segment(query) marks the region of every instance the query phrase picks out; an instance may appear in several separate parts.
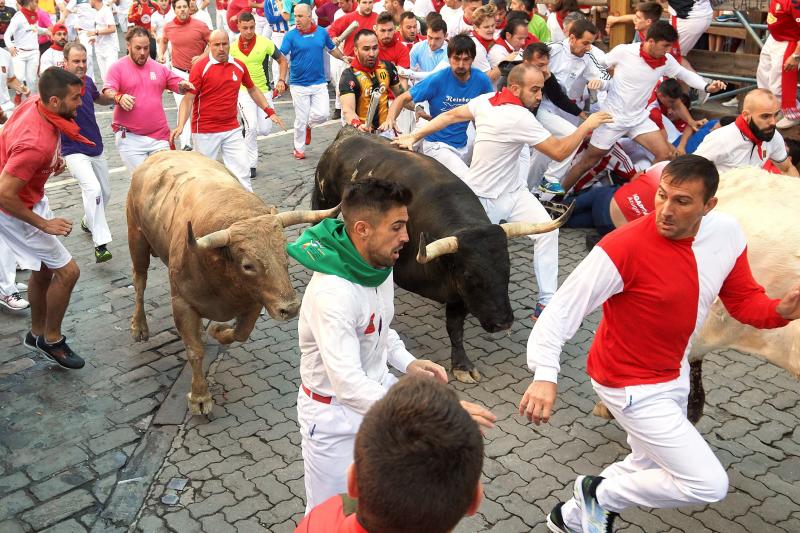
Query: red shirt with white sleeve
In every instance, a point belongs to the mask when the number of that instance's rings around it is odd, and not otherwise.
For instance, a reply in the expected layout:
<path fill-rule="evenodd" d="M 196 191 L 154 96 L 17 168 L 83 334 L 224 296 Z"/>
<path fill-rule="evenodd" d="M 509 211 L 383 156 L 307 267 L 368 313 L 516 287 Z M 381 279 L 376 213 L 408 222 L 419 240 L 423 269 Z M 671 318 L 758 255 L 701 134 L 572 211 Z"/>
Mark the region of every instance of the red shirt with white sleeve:
<path fill-rule="evenodd" d="M 334 39 L 346 30 L 349 25 L 355 20 L 358 24 L 358 28 L 351 34 L 347 38 L 343 44 L 343 55 L 352 57 L 353 55 L 355 34 L 362 29 L 367 29 L 372 30 L 377 22 L 378 13 L 374 12 L 367 16 L 361 15 L 357 9 L 337 19 L 326 28 L 331 38 Z"/>
<path fill-rule="evenodd" d="M 704 323 L 710 307 L 718 295 L 730 314 L 738 321 L 759 328 L 777 328 L 789 323 L 775 312 L 780 300 L 767 298 L 763 288 L 753 278 L 747 258 L 746 238 L 737 221 L 730 215 L 713 211 L 703 218 L 697 236 L 676 240 L 667 239 L 658 233 L 654 213 L 623 226 L 604 237 L 565 281 L 536 323 L 529 339 L 527 352 L 528 366 L 535 371 L 535 380 L 556 382 L 562 345 L 576 332 L 584 317 L 602 305 L 603 316 L 589 352 L 587 373 L 601 385 L 614 388 L 667 382 L 678 378 L 691 347 L 691 339 Z"/>
<path fill-rule="evenodd" d="M 242 85 L 249 89 L 254 85 L 246 67 L 241 61 L 229 55 L 227 62 L 218 62 L 210 54 L 194 64 L 191 70 L 189 80 L 194 86 L 195 99 L 193 107 L 191 128 L 193 133 L 216 133 L 229 131 L 239 127 L 237 116 L 238 110 L 237 105 L 239 92 Z"/>
<path fill-rule="evenodd" d="M 625 218 L 629 222 L 645 216 L 654 211 L 656 194 L 660 182 L 661 172 L 668 162 L 666 161 L 652 166 L 648 170 L 622 186 L 614 193 L 613 198 Z"/>

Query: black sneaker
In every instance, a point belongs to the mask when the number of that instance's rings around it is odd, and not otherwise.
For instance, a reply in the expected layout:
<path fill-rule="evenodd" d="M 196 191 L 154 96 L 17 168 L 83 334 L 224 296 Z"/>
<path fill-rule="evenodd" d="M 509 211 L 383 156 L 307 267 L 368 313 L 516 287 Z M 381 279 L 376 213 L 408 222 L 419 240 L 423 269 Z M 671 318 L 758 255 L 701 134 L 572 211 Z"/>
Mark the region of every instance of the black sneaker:
<path fill-rule="evenodd" d="M 85 361 L 79 356 L 73 352 L 66 342 L 66 337 L 63 336 L 57 343 L 51 344 L 46 343 L 43 336 L 36 338 L 36 346 L 42 353 L 61 366 L 70 369 L 79 369 L 84 367 Z"/>
<path fill-rule="evenodd" d="M 341 119 L 341 109 L 337 109 L 335 108 L 331 116 L 331 120 L 334 120 Z"/>
<path fill-rule="evenodd" d="M 255 167 L 250 167 L 250 178 L 253 179 L 257 176 L 256 175 L 257 172 Z"/>
<path fill-rule="evenodd" d="M 574 486 L 574 496 L 581 511 L 581 518 L 582 528 L 584 532 L 593 533 L 611 533 L 614 520 L 618 514 L 604 509 L 599 503 L 596 494 L 597 488 L 604 478 L 600 476 L 577 476 Z"/>
<path fill-rule="evenodd" d="M 37 344 L 37 336 L 33 335 L 31 330 L 29 330 L 26 335 L 24 339 L 23 344 L 27 347 L 33 350 L 39 351 Z"/>
<path fill-rule="evenodd" d="M 112 259 L 112 254 L 107 250 L 106 245 L 102 245 L 95 248 L 95 253 L 96 263 L 101 263 L 106 262 Z"/>
<path fill-rule="evenodd" d="M 566 527 L 562 516 L 561 509 L 565 503 L 560 502 L 553 508 L 547 518 L 547 525 L 550 531 L 554 533 L 578 533 Z"/>
<path fill-rule="evenodd" d="M 184 151 L 193 151 L 193 149 L 191 145 L 186 145 L 181 149 Z"/>

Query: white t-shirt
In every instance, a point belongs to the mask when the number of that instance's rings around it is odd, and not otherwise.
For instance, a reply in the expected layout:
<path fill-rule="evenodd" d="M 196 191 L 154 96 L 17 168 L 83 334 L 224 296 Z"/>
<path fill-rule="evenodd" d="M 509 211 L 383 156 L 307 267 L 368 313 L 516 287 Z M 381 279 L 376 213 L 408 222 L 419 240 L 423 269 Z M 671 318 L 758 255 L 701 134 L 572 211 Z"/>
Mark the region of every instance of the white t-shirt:
<path fill-rule="evenodd" d="M 557 16 L 555 12 L 552 12 L 547 15 L 546 22 L 547 20 L 547 26 L 550 31 L 551 38 L 551 42 L 559 42 L 567 38 L 558 22 Z"/>
<path fill-rule="evenodd" d="M 69 12 L 75 14 L 75 20 L 74 24 L 77 29 L 86 31 L 95 29 L 97 11 L 91 6 L 90 0 L 70 0 L 66 7 Z"/>
<path fill-rule="evenodd" d="M 549 44 L 550 54 L 549 70 L 563 88 L 569 98 L 575 101 L 582 101 L 587 82 L 593 79 L 608 79 L 608 74 L 602 71 L 589 52 L 580 57 L 573 55 L 570 49 L 568 39 Z M 550 102 L 546 99 L 543 103 Z"/>
<path fill-rule="evenodd" d="M 491 68 L 495 68 L 511 54 L 506 48 L 498 44 L 493 45 L 488 52 L 488 60 Z M 520 60 L 522 59 L 520 52 Z"/>
<path fill-rule="evenodd" d="M 29 24 L 21 11 L 17 11 L 12 17 L 10 21 L 4 37 L 7 48 L 15 47 L 21 50 L 38 50 L 38 24 Z"/>
<path fill-rule="evenodd" d="M 64 58 L 63 51 L 55 50 L 51 47 L 46 50 L 42 55 L 41 53 L 39 68 L 39 75 L 47 69 L 54 66 L 63 68 L 64 64 Z"/>
<path fill-rule="evenodd" d="M 734 122 L 726 126 L 721 127 L 709 133 L 694 153 L 708 159 L 714 163 L 720 173 L 736 168 L 751 166 L 761 168 L 770 159 L 779 163 L 785 160 L 788 156 L 782 135 L 776 130 L 772 140 L 761 143 L 762 157 L 759 156 L 759 151 L 756 145 L 746 138 Z"/>
<path fill-rule="evenodd" d="M 162 39 L 164 26 L 175 18 L 174 10 L 171 7 L 166 14 L 162 14 L 156 10 L 151 16 L 151 28 L 157 39 Z"/>
<path fill-rule="evenodd" d="M 116 30 L 114 33 L 98 35 L 95 40 L 95 48 L 104 51 L 119 50 L 119 45 Z M 110 25 L 110 26 L 115 27 L 116 23 L 111 7 L 104 5 L 101 9 L 97 11 L 96 20 L 96 29 L 103 29 Z"/>
<path fill-rule="evenodd" d="M 413 12 L 416 16 L 424 19 L 430 12 L 435 11 L 433 4 L 431 0 L 415 0 L 413 10 Z"/>
<path fill-rule="evenodd" d="M 444 5 L 439 12 L 447 26 L 449 34 L 450 27 L 458 24 L 458 20 L 463 19 L 463 8 L 459 6 L 457 9 L 453 9 L 445 5 Z"/>
<path fill-rule="evenodd" d="M 514 191 L 522 185 L 519 179 L 519 154 L 524 145 L 535 146 L 552 136 L 529 110 L 513 104 L 494 106 L 489 100 L 495 95 L 490 93 L 473 98 L 467 105 L 474 118 L 476 133 L 471 164 L 465 181 L 475 194 L 481 197 L 494 199 L 504 193 Z"/>
<path fill-rule="evenodd" d="M 605 83 L 603 88 L 608 90 L 607 98 L 601 106 L 602 110 L 610 112 L 614 118 L 614 126 L 631 126 L 641 123 L 648 114 L 646 109 L 649 98 L 659 79 L 666 77 L 676 78 L 697 89 L 703 89 L 706 84 L 705 80 L 697 74 L 682 67 L 670 54 L 666 54 L 666 63 L 662 66 L 652 69 L 640 55 L 641 43 L 620 44 L 609 52 L 602 61 L 606 68 L 615 67 L 614 75 L 610 83 Z"/>
<path fill-rule="evenodd" d="M 456 19 L 447 22 L 447 35 L 448 39 L 453 37 L 461 33 L 465 33 L 469 34 L 473 30 L 473 26 L 467 23 L 464 18 L 462 13 L 462 16 Z"/>
<path fill-rule="evenodd" d="M 487 51 L 475 36 L 471 37 L 475 44 L 476 48 L 476 56 L 471 66 L 485 73 L 491 70 L 492 67 L 489 60 Z M 493 44 L 489 51 L 497 46 Z"/>
<path fill-rule="evenodd" d="M 210 15 L 206 11 L 201 10 L 190 16 L 193 18 L 199 20 L 207 25 L 208 29 L 213 31 L 214 29 Z M 167 22 L 171 21 L 174 15 L 167 21 Z M 163 33 L 163 27 L 162 30 Z"/>

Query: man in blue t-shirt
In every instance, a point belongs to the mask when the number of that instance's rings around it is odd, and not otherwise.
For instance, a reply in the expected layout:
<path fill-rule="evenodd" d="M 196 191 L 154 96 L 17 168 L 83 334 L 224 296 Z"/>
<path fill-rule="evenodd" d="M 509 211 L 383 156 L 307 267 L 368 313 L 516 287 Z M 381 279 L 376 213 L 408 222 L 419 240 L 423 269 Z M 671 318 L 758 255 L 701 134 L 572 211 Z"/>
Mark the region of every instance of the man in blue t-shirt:
<path fill-rule="evenodd" d="M 114 103 L 114 99 L 100 93 L 91 78 L 87 76 L 87 52 L 85 47 L 76 41 L 67 44 L 63 51 L 64 59 L 64 69 L 83 79 L 84 89 L 81 106 L 77 110 L 76 121 L 80 128 L 80 134 L 92 141 L 94 146 L 74 141 L 62 133 L 61 138 L 61 152 L 67 167 L 80 186 L 85 214 L 81 222 L 81 229 L 91 235 L 95 248 L 95 258 L 97 263 L 107 262 L 113 256 L 107 249 L 107 244 L 112 240 L 104 209 L 110 198 L 110 190 L 107 160 L 104 156 L 102 138 L 95 116 L 94 105 L 110 105 Z"/>
<path fill-rule="evenodd" d="M 325 49 L 335 58 L 346 61 L 341 51 L 336 46 L 325 29 L 317 26 L 312 20 L 310 7 L 306 4 L 295 4 L 294 9 L 296 27 L 286 33 L 280 48 L 282 54 L 290 58 L 290 90 L 295 111 L 294 132 L 294 157 L 299 160 L 305 158 L 305 146 L 311 143 L 311 127 L 325 122 L 329 115 L 329 100 L 324 69 Z"/>
<path fill-rule="evenodd" d="M 453 37 L 448 44 L 447 54 L 450 67 L 436 71 L 425 79 L 412 87 L 409 91 L 400 95 L 391 106 L 386 122 L 381 127 L 382 131 L 396 127 L 395 121 L 402 108 L 412 109 L 422 102 L 428 102 L 430 109 L 430 117 L 435 117 L 453 108 L 466 104 L 474 98 L 483 94 L 494 92 L 493 84 L 486 74 L 471 67 L 476 54 L 475 42 L 468 36 L 460 34 Z M 467 176 L 470 150 L 467 133 L 469 122 L 461 122 L 446 127 L 428 136 L 423 141 L 421 152 L 434 158 L 463 180 Z"/>

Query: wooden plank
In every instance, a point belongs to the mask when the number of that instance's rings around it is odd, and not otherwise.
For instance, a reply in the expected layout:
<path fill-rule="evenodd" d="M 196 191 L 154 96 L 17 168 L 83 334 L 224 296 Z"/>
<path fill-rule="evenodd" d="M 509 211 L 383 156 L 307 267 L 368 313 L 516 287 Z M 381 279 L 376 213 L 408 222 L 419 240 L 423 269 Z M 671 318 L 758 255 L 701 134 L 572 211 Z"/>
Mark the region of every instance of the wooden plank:
<path fill-rule="evenodd" d="M 691 50 L 687 57 L 694 70 L 705 72 L 714 72 L 746 77 L 755 77 L 758 63 L 758 55 L 752 54 L 738 54 L 727 52 L 712 52 L 704 50 Z"/>
<path fill-rule="evenodd" d="M 706 33 L 710 35 L 715 35 L 725 37 L 729 37 L 741 39 L 747 39 L 747 32 L 744 28 L 722 27 L 713 27 L 713 26 L 708 29 Z"/>
<path fill-rule="evenodd" d="M 609 48 L 613 48 L 618 44 L 630 43 L 633 38 L 633 26 L 630 24 L 615 24 L 611 29 L 609 36 Z M 635 13 L 630 0 L 609 0 L 609 13 L 618 16 Z"/>

